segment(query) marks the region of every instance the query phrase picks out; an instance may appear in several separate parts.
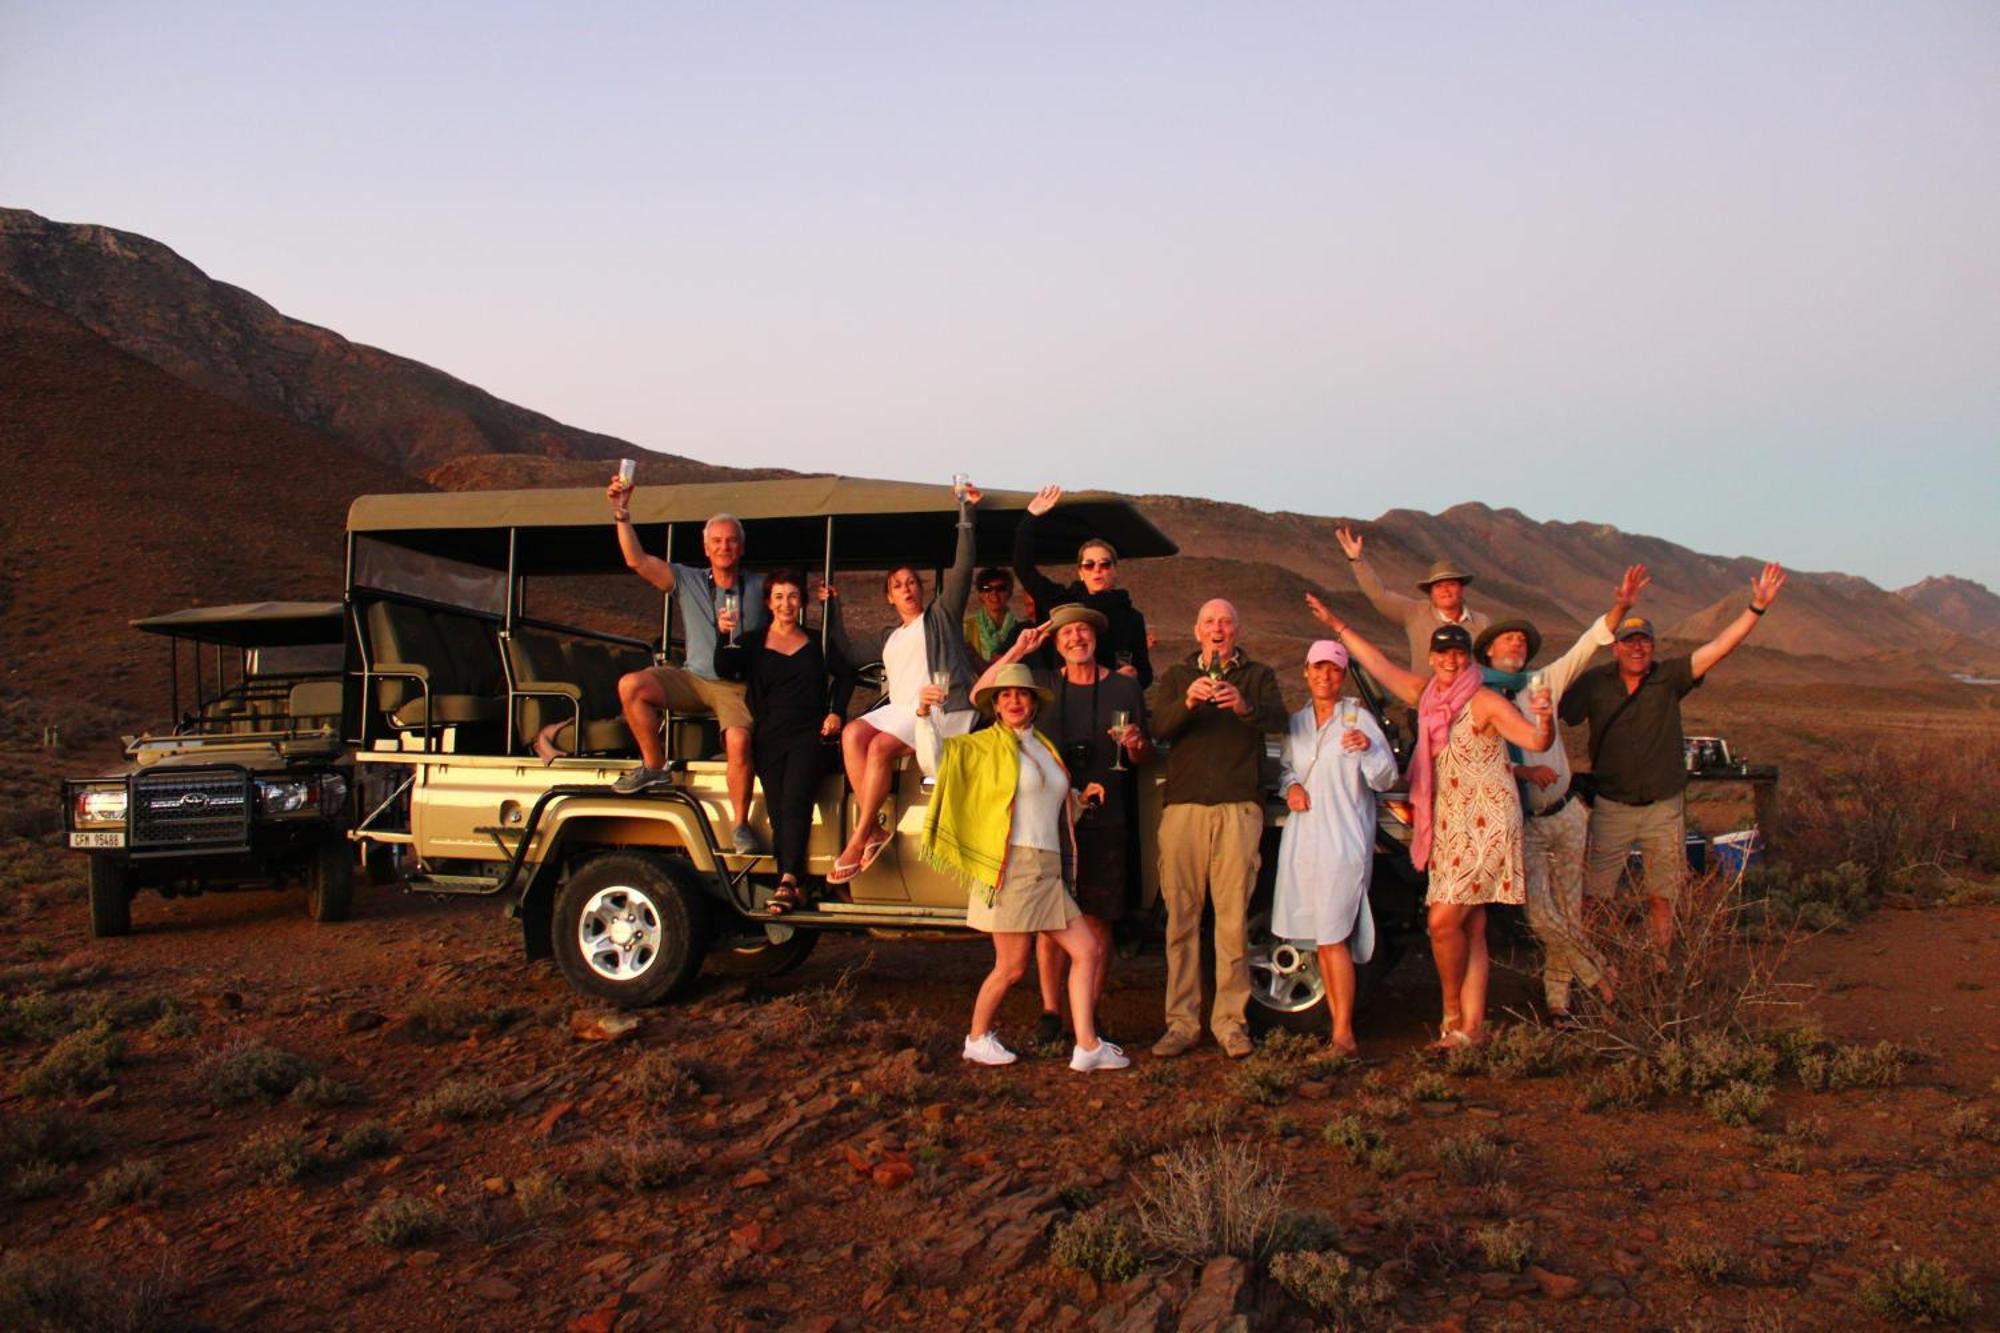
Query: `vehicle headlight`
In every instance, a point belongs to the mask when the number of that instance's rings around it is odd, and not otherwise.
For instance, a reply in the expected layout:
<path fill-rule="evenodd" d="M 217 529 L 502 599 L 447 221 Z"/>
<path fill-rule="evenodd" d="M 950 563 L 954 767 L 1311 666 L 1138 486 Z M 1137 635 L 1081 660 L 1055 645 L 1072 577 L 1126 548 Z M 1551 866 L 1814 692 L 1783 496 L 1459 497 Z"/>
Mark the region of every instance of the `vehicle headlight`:
<path fill-rule="evenodd" d="M 78 789 L 73 800 L 73 817 L 76 824 L 123 824 L 127 818 L 128 796 L 125 787 L 121 784 L 115 786 L 87 787 Z"/>
<path fill-rule="evenodd" d="M 274 780 L 258 779 L 257 784 L 259 814 L 265 815 L 279 815 L 295 813 L 317 804 L 315 788 L 317 784 L 309 779 Z"/>

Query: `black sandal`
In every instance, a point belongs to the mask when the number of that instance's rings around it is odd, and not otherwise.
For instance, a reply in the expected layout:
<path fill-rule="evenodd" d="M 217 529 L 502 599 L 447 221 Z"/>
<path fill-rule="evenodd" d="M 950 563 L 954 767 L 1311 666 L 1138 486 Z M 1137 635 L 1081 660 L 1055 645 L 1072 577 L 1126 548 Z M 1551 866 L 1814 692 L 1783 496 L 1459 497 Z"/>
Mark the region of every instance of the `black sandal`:
<path fill-rule="evenodd" d="M 807 900 L 796 881 L 786 880 L 780 883 L 767 902 L 767 910 L 776 915 L 782 915 L 807 905 Z"/>

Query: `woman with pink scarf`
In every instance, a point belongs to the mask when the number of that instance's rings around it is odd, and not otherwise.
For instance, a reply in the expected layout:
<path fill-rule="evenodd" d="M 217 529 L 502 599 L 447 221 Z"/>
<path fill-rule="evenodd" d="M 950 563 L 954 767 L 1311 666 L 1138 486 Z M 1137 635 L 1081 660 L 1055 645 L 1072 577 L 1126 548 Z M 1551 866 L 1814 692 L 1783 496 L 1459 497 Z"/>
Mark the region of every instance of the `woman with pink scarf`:
<path fill-rule="evenodd" d="M 1387 690 L 1417 708 L 1417 739 L 1408 774 L 1416 830 L 1410 851 L 1417 870 L 1429 869 L 1428 928 L 1442 991 L 1443 1017 L 1439 1047 L 1470 1046 L 1482 1039 L 1490 968 L 1484 908 L 1488 903 L 1522 904 L 1525 900 L 1521 805 L 1506 746 L 1509 741 L 1532 753 L 1546 749 L 1553 741 L 1552 706 L 1547 690 L 1534 691 L 1526 701 L 1538 720 L 1531 722 L 1505 697 L 1485 686 L 1472 658 L 1472 639 L 1462 625 L 1442 625 L 1432 632 L 1428 650 L 1429 678 L 1398 668 L 1315 597 L 1307 595 L 1313 614 L 1336 634 L 1351 653 Z"/>

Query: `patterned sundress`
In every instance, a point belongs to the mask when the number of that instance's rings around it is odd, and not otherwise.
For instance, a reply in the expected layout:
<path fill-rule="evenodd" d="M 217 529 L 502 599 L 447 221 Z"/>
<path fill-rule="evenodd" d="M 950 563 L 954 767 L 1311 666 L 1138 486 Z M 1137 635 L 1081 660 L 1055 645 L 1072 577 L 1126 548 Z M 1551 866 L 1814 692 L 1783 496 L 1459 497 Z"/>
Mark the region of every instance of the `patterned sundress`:
<path fill-rule="evenodd" d="M 1479 731 L 1468 705 L 1454 722 L 1444 751 L 1437 756 L 1433 808 L 1433 841 L 1427 902 L 1435 904 L 1472 905 L 1495 903 L 1519 905 L 1525 901 L 1521 802 L 1503 738 L 1495 731 Z"/>

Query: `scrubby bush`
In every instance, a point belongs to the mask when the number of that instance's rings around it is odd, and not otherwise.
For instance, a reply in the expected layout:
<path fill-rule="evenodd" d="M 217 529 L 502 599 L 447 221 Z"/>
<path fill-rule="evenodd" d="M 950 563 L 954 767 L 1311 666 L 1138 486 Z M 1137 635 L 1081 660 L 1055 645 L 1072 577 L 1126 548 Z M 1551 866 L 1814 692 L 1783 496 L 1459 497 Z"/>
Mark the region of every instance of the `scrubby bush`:
<path fill-rule="evenodd" d="M 1586 1109 L 1595 1112 L 1644 1108 L 1659 1091 L 1658 1079 L 1650 1060 L 1634 1058 L 1617 1062 L 1589 1081 L 1583 1090 Z"/>
<path fill-rule="evenodd" d="M 37 1158 L 20 1163 L 7 1178 L 6 1197 L 15 1201 L 28 1201 L 51 1196 L 60 1190 L 67 1174 L 64 1168 L 51 1161 Z"/>
<path fill-rule="evenodd" d="M 232 1156 L 240 1177 L 250 1184 L 299 1181 L 319 1170 L 323 1163 L 308 1137 L 301 1132 L 274 1128 L 252 1134 L 241 1141 Z"/>
<path fill-rule="evenodd" d="M 568 1190 L 561 1176 L 548 1172 L 535 1172 L 518 1179 L 514 1186 L 515 1201 L 523 1219 L 530 1221 L 559 1212 L 568 1202 Z"/>
<path fill-rule="evenodd" d="M 380 1120 L 368 1120 L 357 1123 L 342 1134 L 334 1143 L 334 1154 L 343 1161 L 386 1156 L 396 1145 L 398 1137 L 393 1128 Z"/>
<path fill-rule="evenodd" d="M 698 1095 L 702 1089 L 701 1081 L 695 1071 L 664 1051 L 649 1050 L 634 1061 L 621 1077 L 621 1086 L 646 1106 L 657 1109 L 673 1105 Z"/>
<path fill-rule="evenodd" d="M 1661 1088 L 1670 1093 L 1699 1093 L 1738 1082 L 1764 1087 L 1774 1082 L 1781 1058 L 1776 1048 L 1719 1032 L 1704 1032 L 1685 1040 L 1668 1041 L 1658 1049 L 1655 1058 Z"/>
<path fill-rule="evenodd" d="M 1980 1108 L 1968 1105 L 1956 1107 L 1947 1114 L 1944 1124 L 1946 1135 L 1956 1141 L 1974 1140 L 1983 1142 L 2000 1144 L 2000 1123 L 1996 1123 Z"/>
<path fill-rule="evenodd" d="M 1789 768 L 1780 794 L 1788 853 L 1798 865 L 1813 869 L 1851 864 L 1864 876 L 1871 893 L 1906 891 L 1943 872 L 2000 870 L 2000 804 L 1991 800 L 1992 774 L 2000 765 L 2000 741 L 1990 736 L 1955 736 L 1949 740 L 1891 741 L 1845 752 L 1832 762 Z"/>
<path fill-rule="evenodd" d="M 1964 1322 L 1982 1303 L 1966 1279 L 1952 1274 L 1941 1260 L 1908 1256 L 1862 1279 L 1861 1297 L 1869 1309 L 1886 1318 L 1921 1324 Z"/>
<path fill-rule="evenodd" d="M 1136 1276 L 1143 1268 L 1133 1228 L 1123 1217 L 1104 1208 L 1093 1208 L 1075 1216 L 1057 1227 L 1051 1242 L 1050 1257 L 1056 1266 L 1088 1273 L 1101 1282 L 1122 1282 Z"/>
<path fill-rule="evenodd" d="M 364 1236 L 377 1245 L 394 1248 L 408 1247 L 444 1235 L 448 1228 L 448 1219 L 444 1209 L 433 1200 L 419 1196 L 398 1196 L 377 1202 L 363 1217 L 362 1226 Z"/>
<path fill-rule="evenodd" d="M 204 1096 L 215 1105 L 233 1105 L 260 1099 L 270 1101 L 286 1095 L 317 1072 L 301 1055 L 255 1040 L 239 1042 L 205 1057 L 196 1070 L 196 1078 Z"/>
<path fill-rule="evenodd" d="M 1580 1049 L 1576 1042 L 1559 1032 L 1532 1024 L 1518 1023 L 1502 1028 L 1484 1048 L 1486 1071 L 1494 1077 L 1505 1079 L 1541 1078 L 1561 1074 L 1585 1062 L 1589 1054 Z"/>
<path fill-rule="evenodd" d="M 1412 1079 L 1405 1089 L 1408 1099 L 1414 1103 L 1455 1101 L 1458 1095 L 1452 1084 L 1440 1074 L 1426 1072 Z"/>
<path fill-rule="evenodd" d="M 91 1181 L 87 1196 L 93 1208 L 106 1209 L 134 1202 L 158 1197 L 164 1184 L 164 1173 L 158 1161 L 151 1158 L 138 1158 L 121 1161 L 108 1168 Z"/>
<path fill-rule="evenodd" d="M 597 1177 L 604 1183 L 625 1188 L 651 1191 L 670 1187 L 689 1177 L 699 1164 L 700 1154 L 677 1136 L 660 1135 L 620 1142 L 597 1154 Z"/>
<path fill-rule="evenodd" d="M 1769 1108 L 1770 1094 L 1768 1090 L 1750 1082 L 1736 1081 L 1705 1095 L 1703 1107 L 1711 1117 L 1725 1125 L 1744 1127 L 1754 1124 Z"/>
<path fill-rule="evenodd" d="M 1486 1267 L 1509 1272 L 1522 1272 L 1536 1255 L 1533 1230 L 1525 1221 L 1517 1220 L 1481 1227 L 1474 1234 L 1474 1243 Z"/>
<path fill-rule="evenodd" d="M 1736 1270 L 1738 1263 L 1735 1255 L 1728 1248 L 1713 1242 L 1681 1238 L 1671 1244 L 1667 1256 L 1668 1263 L 1674 1270 L 1705 1284 L 1713 1285 L 1727 1280 Z"/>
<path fill-rule="evenodd" d="M 90 1027 L 73 1032 L 57 1040 L 44 1055 L 21 1076 L 18 1085 L 20 1093 L 31 1096 L 50 1096 L 83 1093 L 108 1085 L 111 1081 L 113 1068 L 122 1061 L 125 1049 L 123 1041 L 112 1029 L 108 1022 L 100 1022 Z"/>
<path fill-rule="evenodd" d="M 1322 1131 L 1323 1138 L 1328 1144 L 1344 1151 L 1351 1163 L 1361 1163 L 1374 1151 L 1382 1146 L 1385 1140 L 1383 1132 L 1364 1125 L 1355 1115 L 1344 1115 L 1328 1120 Z"/>
<path fill-rule="evenodd" d="M 1393 1299 L 1393 1289 L 1379 1274 L 1360 1268 L 1342 1255 L 1332 1252 L 1295 1251 L 1277 1255 L 1270 1264 L 1270 1275 L 1284 1291 L 1317 1316 L 1340 1328 L 1367 1317 L 1374 1309 Z"/>
<path fill-rule="evenodd" d="M 1849 1088 L 1890 1087 L 1899 1084 L 1902 1078 L 1903 1053 L 1894 1043 L 1884 1040 L 1871 1045 L 1842 1045 L 1834 1054 L 1829 1068 L 1827 1086 L 1831 1091 Z"/>
<path fill-rule="evenodd" d="M 1216 1138 L 1178 1148 L 1163 1162 L 1156 1178 L 1142 1185 L 1137 1198 L 1138 1222 L 1149 1248 L 1198 1263 L 1224 1254 L 1254 1259 L 1268 1249 L 1281 1208 L 1282 1176 L 1267 1166 L 1259 1153 L 1246 1144 Z"/>
<path fill-rule="evenodd" d="M 1339 1224 L 1331 1214 L 1319 1209 L 1294 1210 L 1285 1208 L 1279 1215 L 1268 1250 L 1273 1254 L 1291 1251 L 1321 1251 L 1335 1248 L 1341 1236 Z"/>
<path fill-rule="evenodd" d="M 100 1136 L 95 1124 L 79 1115 L 59 1109 L 26 1110 L 11 1107 L 9 1114 L 0 1117 L 0 1167 L 35 1160 L 64 1164 L 77 1161 L 96 1152 L 100 1143 Z"/>
<path fill-rule="evenodd" d="M 0 1328 L 35 1333 L 147 1333 L 166 1326 L 165 1313 L 169 1295 L 178 1282 L 174 1268 L 166 1261 L 154 1272 L 99 1269 L 57 1252 L 11 1249 L 0 1255 Z"/>
<path fill-rule="evenodd" d="M 348 1105 L 364 1100 L 365 1094 L 358 1086 L 322 1076 L 314 1076 L 302 1080 L 291 1091 L 290 1098 L 295 1104 L 316 1109 L 325 1109 Z"/>
<path fill-rule="evenodd" d="M 491 1118 L 503 1113 L 506 1104 L 498 1088 L 489 1080 L 478 1077 L 447 1079 L 413 1105 L 412 1112 L 419 1121 L 440 1121 L 463 1122 Z"/>
<path fill-rule="evenodd" d="M 1459 1183 L 1465 1185 L 1485 1185 L 1501 1181 L 1510 1169 L 1508 1153 L 1500 1144 L 1477 1131 L 1445 1136 L 1433 1143 L 1433 1154 L 1442 1170 Z"/>

